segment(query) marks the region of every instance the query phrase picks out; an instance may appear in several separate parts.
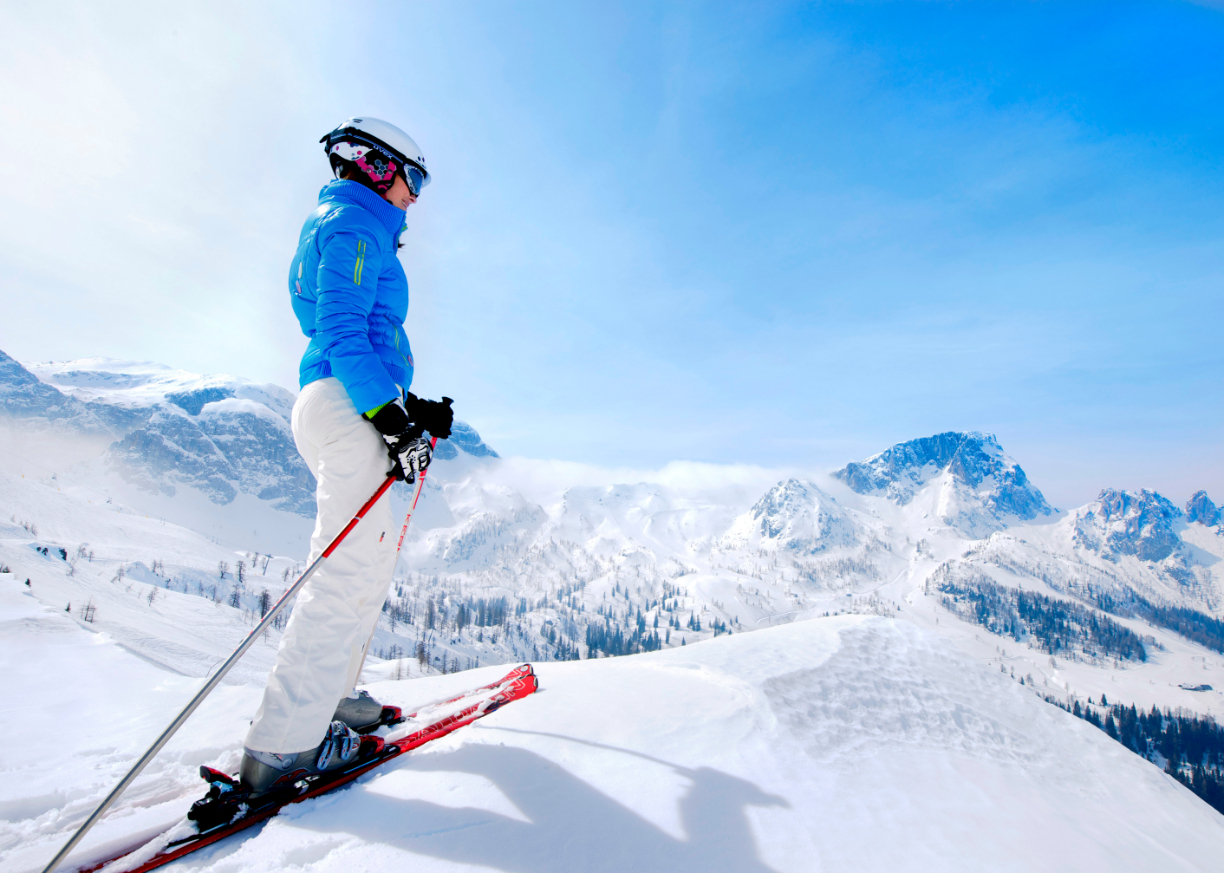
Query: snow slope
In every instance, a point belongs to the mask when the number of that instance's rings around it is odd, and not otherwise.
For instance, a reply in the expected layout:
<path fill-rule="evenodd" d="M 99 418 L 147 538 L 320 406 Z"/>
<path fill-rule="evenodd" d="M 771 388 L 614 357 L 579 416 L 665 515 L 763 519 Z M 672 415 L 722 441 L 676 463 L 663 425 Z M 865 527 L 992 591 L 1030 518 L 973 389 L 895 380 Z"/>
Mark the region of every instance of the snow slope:
<path fill-rule="evenodd" d="M 548 461 L 500 458 L 466 427 L 431 469 L 364 675 L 375 694 L 409 705 L 492 677 L 500 663 L 536 661 L 546 691 L 342 794 L 292 813 L 187 865 L 204 869 L 380 869 L 397 861 L 423 869 L 585 870 L 633 867 L 718 870 L 955 869 L 1211 869 L 1222 819 L 1169 778 L 1094 728 L 1042 702 L 1039 695 L 1174 707 L 1218 716 L 1224 708 L 1224 655 L 1132 614 L 1110 617 L 1145 640 L 1142 662 L 1071 649 L 1052 656 L 1034 635 L 980 626 L 950 605 L 944 585 L 997 585 L 1090 607 L 1101 592 L 1224 616 L 1224 528 L 1209 496 L 1196 493 L 1184 512 L 1157 493 L 1104 490 L 1096 502 L 1058 513 L 990 435 L 951 433 L 910 441 L 832 473 L 676 464 L 659 471 L 610 471 Z M 35 869 L 255 622 L 262 593 L 275 598 L 301 567 L 309 526 L 284 417 L 289 392 L 139 363 L 94 361 L 32 367 L 46 382 L 0 354 L 0 562 L 0 657 L 8 668 L 0 726 L 23 739 L 0 750 L 0 838 L 4 869 Z M 82 851 L 96 855 L 173 820 L 200 791 L 199 763 L 232 768 L 279 635 L 274 627 Z M 28 727 L 68 720 L 90 727 L 67 739 Z M 558 659 L 646 649 L 648 654 L 561 664 Z M 406 488 L 394 489 L 395 513 L 406 511 Z"/>
<path fill-rule="evenodd" d="M 650 654 L 586 662 L 537 665 L 543 690 L 331 796 L 295 807 L 261 828 L 201 851 L 179 867 L 202 871 L 267 870 L 574 871 L 719 871 L 1086 870 L 1216 870 L 1224 847 L 1224 820 L 1179 784 L 1090 726 L 1048 705 L 934 636 L 901 621 L 838 616 Z M 194 682 L 153 669 L 42 607 L 7 579 L 0 583 L 0 628 L 11 702 L 3 719 L 11 737 L 18 721 L 75 722 L 87 730 L 30 732 L 1 748 L 0 848 L 12 873 L 36 870 L 193 688 Z M 224 686 L 73 857 L 82 862 L 174 820 L 200 786 L 192 772 L 201 763 L 234 765 L 243 725 L 258 703 L 252 686 Z M 371 685 L 376 696 L 407 707 L 496 677 L 499 667 L 448 676 Z"/>
<path fill-rule="evenodd" d="M 179 675 L 202 676 L 235 648 L 253 625 L 260 592 L 266 587 L 278 595 L 284 588 L 283 571 L 297 565 L 284 558 L 254 561 L 254 555 L 225 547 L 193 532 L 133 510 L 85 488 L 62 489 L 0 473 L 0 506 L 20 512 L 0 520 L 0 562 L 36 601 L 168 671 Z M 267 640 L 254 647 L 231 675 L 233 682 L 262 680 L 271 666 L 279 631 L 274 629 Z M 245 563 L 247 571 L 235 606 L 231 606 L 238 561 Z M 225 578 L 219 577 L 218 566 L 223 560 L 229 566 Z M 94 607 L 89 621 L 85 617 L 88 606 Z"/>

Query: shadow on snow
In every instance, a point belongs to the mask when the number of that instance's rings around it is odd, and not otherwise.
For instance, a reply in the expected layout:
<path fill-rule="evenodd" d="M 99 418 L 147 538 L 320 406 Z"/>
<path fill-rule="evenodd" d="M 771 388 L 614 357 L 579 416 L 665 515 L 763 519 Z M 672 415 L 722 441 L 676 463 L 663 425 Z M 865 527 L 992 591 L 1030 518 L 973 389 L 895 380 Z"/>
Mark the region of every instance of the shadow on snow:
<path fill-rule="evenodd" d="M 710 768 L 686 768 L 660 761 L 692 782 L 679 806 L 686 840 L 680 840 L 542 756 L 518 747 L 472 744 L 450 752 L 409 758 L 397 770 L 465 772 L 490 779 L 531 823 L 477 808 L 450 808 L 425 801 L 382 797 L 332 805 L 322 814 L 301 816 L 294 825 L 322 832 L 340 832 L 427 856 L 515 873 L 594 873 L 631 870 L 641 873 L 691 871 L 738 873 L 774 873 L 760 861 L 746 815 L 746 806 L 790 806 L 783 798 L 765 793 L 750 782 Z M 590 745 L 599 745 L 566 737 L 559 738 Z M 649 758 L 639 753 L 618 749 L 627 754 Z"/>

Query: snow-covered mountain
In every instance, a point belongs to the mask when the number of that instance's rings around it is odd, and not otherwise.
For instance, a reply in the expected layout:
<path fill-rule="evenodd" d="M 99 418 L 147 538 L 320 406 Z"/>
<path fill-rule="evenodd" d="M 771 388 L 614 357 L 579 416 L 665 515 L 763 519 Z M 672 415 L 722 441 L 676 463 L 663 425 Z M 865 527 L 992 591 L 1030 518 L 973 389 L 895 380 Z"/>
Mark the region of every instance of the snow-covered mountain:
<path fill-rule="evenodd" d="M 6 419 L 22 423 L 30 434 L 48 429 L 48 425 L 71 428 L 82 433 L 116 435 L 113 426 L 123 429 L 127 422 L 118 423 L 107 420 L 105 410 L 91 407 L 45 383 L 15 360 L 0 351 L 0 411 Z"/>
<path fill-rule="evenodd" d="M 1110 560 L 1115 560 L 1124 555 L 1132 555 L 1146 562 L 1162 562 L 1182 545 L 1174 526 L 1184 513 L 1163 496 L 1145 489 L 1136 494 L 1105 488 L 1094 502 L 1076 512 L 1076 532 L 1080 545 Z"/>
<path fill-rule="evenodd" d="M 1204 491 L 1180 508 L 1156 492 L 1106 489 L 1086 506 L 1057 513 L 993 435 L 953 432 L 905 442 L 831 473 L 697 467 L 629 476 L 552 462 L 498 457 L 471 427 L 460 426 L 431 469 L 372 648 L 368 678 L 416 676 L 526 659 L 543 662 L 671 650 L 788 624 L 852 613 L 873 614 L 914 628 L 920 639 L 940 638 L 971 662 L 1003 675 L 1022 693 L 1081 705 L 1102 700 L 1218 716 L 1224 703 L 1224 535 L 1219 510 Z M 274 598 L 300 566 L 310 525 L 313 485 L 294 451 L 286 420 L 294 397 L 282 389 L 151 365 L 98 360 L 24 367 L 5 357 L 0 360 L 0 494 L 9 524 L 0 526 L 0 561 L 30 583 L 29 595 L 75 622 L 165 668 L 196 677 L 253 623 L 265 591 Z M 743 651 L 801 669 L 783 648 L 764 642 Z M 920 685 L 929 663 L 905 667 Z M 208 630 L 201 635 L 175 633 L 178 625 Z M 403 490 L 392 493 L 397 512 L 405 511 Z M 936 709 L 905 714 L 919 724 Z M 90 621 L 77 610 L 92 603 Z"/>
<path fill-rule="evenodd" d="M 863 538 L 863 528 L 836 500 L 813 483 L 790 478 L 773 487 L 747 512 L 737 518 L 722 541 L 731 547 L 762 548 L 788 551 L 796 554 L 815 555 L 839 547 L 851 547 Z"/>
<path fill-rule="evenodd" d="M 1221 522 L 1221 511 L 1209 498 L 1206 491 L 1200 490 L 1189 499 L 1186 506 L 1186 517 L 1189 522 L 1198 522 L 1206 526 L 1219 526 Z"/>
<path fill-rule="evenodd" d="M 880 495 L 901 505 L 908 504 L 920 495 L 926 498 L 942 522 L 970 537 L 980 537 L 1005 527 L 1011 522 L 1049 516 L 1055 513 L 1039 490 L 1030 484 L 1020 466 L 1004 452 L 993 435 L 950 432 L 898 444 L 860 463 L 851 463 L 833 474 L 858 494 Z"/>
<path fill-rule="evenodd" d="M 1103 491 L 1098 501 L 1058 514 L 991 434 L 950 433 L 904 442 L 829 474 L 788 475 L 754 493 L 653 481 L 568 484 L 565 474 L 543 462 L 503 461 L 465 424 L 440 451 L 404 549 L 398 576 L 373 648 L 376 654 L 420 653 L 429 667 L 625 653 L 667 647 L 850 609 L 897 615 L 910 605 L 931 607 L 927 623 L 959 621 L 939 586 L 954 586 L 953 603 L 969 580 L 1038 591 L 1099 610 L 1102 596 L 1139 598 L 1119 620 L 1145 620 L 1156 606 L 1188 609 L 1210 618 L 1224 601 L 1219 513 L 1205 492 L 1193 496 L 1185 513 L 1154 492 Z M 294 397 L 285 390 L 228 376 L 202 376 L 151 364 L 96 359 L 25 367 L 3 359 L 5 417 L 19 432 L 30 426 L 76 433 L 95 453 L 56 478 L 44 469 L 33 478 L 58 488 L 68 483 L 157 518 L 172 520 L 250 552 L 303 558 L 313 510 L 312 480 L 294 449 L 286 420 Z M 1175 694 L 1150 701 L 1200 706 L 1207 698 Z M 1158 644 L 1174 649 L 1184 638 L 1175 634 Z M 393 497 L 400 512 L 406 495 L 402 488 Z"/>
<path fill-rule="evenodd" d="M 154 364 L 100 358 L 22 365 L 0 351 L 0 426 L 5 444 L 38 475 L 60 475 L 71 469 L 71 480 L 88 483 L 109 496 L 156 515 L 249 547 L 281 551 L 300 550 L 309 537 L 315 512 L 314 480 L 295 448 L 289 422 L 295 395 L 282 388 L 226 375 L 201 375 Z M 470 426 L 459 422 L 451 440 L 440 443 L 439 457 L 450 461 L 462 456 L 497 457 Z"/>

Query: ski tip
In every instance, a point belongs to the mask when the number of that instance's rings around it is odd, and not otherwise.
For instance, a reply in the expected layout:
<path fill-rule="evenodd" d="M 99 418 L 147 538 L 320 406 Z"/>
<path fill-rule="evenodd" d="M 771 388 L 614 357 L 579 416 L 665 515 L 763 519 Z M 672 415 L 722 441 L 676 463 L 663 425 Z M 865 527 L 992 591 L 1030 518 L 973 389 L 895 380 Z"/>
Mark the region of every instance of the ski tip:
<path fill-rule="evenodd" d="M 524 663 L 511 672 L 503 681 L 511 681 L 521 687 L 524 682 L 530 685 L 530 691 L 527 693 L 534 693 L 539 690 L 539 683 L 538 676 L 530 663 Z"/>
<path fill-rule="evenodd" d="M 529 693 L 537 693 L 540 689 L 538 676 L 530 664 L 524 664 L 525 672 L 522 678 L 528 681 L 530 688 Z"/>

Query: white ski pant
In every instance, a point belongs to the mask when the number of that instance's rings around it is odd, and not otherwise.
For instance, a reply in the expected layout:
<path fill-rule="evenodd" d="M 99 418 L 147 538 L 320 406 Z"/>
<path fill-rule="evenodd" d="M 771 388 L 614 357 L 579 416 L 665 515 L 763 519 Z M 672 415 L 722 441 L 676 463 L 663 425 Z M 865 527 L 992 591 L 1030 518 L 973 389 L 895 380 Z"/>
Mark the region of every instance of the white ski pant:
<path fill-rule="evenodd" d="M 354 689 L 367 643 L 383 605 L 394 570 L 396 534 L 387 493 L 367 514 L 299 592 L 267 683 L 264 697 L 244 744 L 251 750 L 291 754 L 313 748 L 322 741 L 338 702 Z M 318 516 L 311 541 L 310 561 L 316 559 L 384 480 L 390 467 L 384 442 L 374 428 L 359 415 L 342 384 L 333 377 L 312 382 L 303 389 L 292 411 L 292 429 L 297 447 L 317 479 Z"/>

